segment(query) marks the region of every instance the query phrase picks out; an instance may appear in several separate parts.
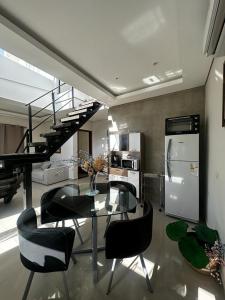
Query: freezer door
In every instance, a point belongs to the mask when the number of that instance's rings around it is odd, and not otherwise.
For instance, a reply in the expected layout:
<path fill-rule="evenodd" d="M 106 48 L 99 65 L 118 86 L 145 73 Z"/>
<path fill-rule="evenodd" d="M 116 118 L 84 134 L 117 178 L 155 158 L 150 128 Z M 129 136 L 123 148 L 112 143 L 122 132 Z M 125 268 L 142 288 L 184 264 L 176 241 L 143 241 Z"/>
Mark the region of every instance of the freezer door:
<path fill-rule="evenodd" d="M 190 220 L 194 222 L 198 222 L 199 218 L 199 163 L 195 162 L 187 162 L 173 161 L 169 161 L 165 169 L 165 213 L 168 215 L 176 216 L 183 219 Z"/>
<path fill-rule="evenodd" d="M 199 134 L 190 134 L 188 135 L 176 135 L 166 136 L 165 139 L 165 159 L 168 160 L 189 161 L 199 161 Z"/>

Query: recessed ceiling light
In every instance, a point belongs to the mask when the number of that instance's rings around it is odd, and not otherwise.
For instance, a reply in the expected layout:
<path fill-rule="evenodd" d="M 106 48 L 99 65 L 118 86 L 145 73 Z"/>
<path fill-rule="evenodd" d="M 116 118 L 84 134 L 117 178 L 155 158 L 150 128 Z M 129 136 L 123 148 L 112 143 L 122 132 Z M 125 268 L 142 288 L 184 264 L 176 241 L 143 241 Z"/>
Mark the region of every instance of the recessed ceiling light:
<path fill-rule="evenodd" d="M 111 86 L 110 89 L 115 90 L 117 92 L 121 92 L 127 90 L 127 88 L 122 86 Z"/>
<path fill-rule="evenodd" d="M 149 85 L 152 85 L 157 83 L 161 81 L 160 80 L 157 76 L 153 75 L 145 78 L 143 78 L 143 82 Z"/>

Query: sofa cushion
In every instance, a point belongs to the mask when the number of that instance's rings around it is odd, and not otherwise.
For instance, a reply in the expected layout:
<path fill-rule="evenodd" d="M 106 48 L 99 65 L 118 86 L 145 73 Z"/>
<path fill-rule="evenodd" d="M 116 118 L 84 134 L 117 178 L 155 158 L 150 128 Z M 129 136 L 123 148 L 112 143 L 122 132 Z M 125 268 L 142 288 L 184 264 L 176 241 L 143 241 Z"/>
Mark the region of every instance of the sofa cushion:
<path fill-rule="evenodd" d="M 47 161 L 48 162 L 44 162 L 41 166 L 40 168 L 44 171 L 46 169 L 50 168 L 51 166 L 51 162 Z"/>

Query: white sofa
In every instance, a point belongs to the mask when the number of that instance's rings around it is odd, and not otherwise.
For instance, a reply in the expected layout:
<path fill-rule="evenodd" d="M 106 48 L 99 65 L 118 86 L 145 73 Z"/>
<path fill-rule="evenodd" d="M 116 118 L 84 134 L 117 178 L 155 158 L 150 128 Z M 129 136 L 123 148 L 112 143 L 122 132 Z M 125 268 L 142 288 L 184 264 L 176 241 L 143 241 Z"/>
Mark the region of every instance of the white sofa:
<path fill-rule="evenodd" d="M 32 175 L 32 181 L 46 185 L 54 184 L 55 183 L 66 180 L 69 178 L 69 170 L 68 166 L 61 164 L 63 163 L 49 162 L 45 162 L 43 163 L 39 163 L 33 164 Z"/>

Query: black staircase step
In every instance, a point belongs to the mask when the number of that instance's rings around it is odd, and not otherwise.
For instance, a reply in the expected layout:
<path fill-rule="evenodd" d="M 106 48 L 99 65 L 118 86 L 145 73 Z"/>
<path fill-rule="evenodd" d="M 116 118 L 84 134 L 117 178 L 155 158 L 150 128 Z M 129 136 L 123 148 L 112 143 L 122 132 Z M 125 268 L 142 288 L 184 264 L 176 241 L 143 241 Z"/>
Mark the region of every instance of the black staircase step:
<path fill-rule="evenodd" d="M 84 102 L 84 104 L 80 104 L 80 106 L 79 106 L 74 110 L 78 110 L 86 108 L 92 108 L 94 105 L 93 101 L 92 103 L 88 103 Z"/>
<path fill-rule="evenodd" d="M 28 146 L 31 147 L 45 146 L 47 146 L 47 143 L 45 142 L 31 142 L 33 143 L 29 143 Z"/>
<path fill-rule="evenodd" d="M 61 130 L 66 129 L 72 126 L 74 126 L 74 125 L 76 122 L 78 126 L 79 125 L 79 121 L 75 122 L 71 122 L 59 123 L 50 127 L 55 130 Z"/>
<path fill-rule="evenodd" d="M 85 109 L 81 109 L 73 111 L 68 113 L 68 116 L 72 116 L 77 115 L 84 114 L 88 112 L 86 108 Z"/>
<path fill-rule="evenodd" d="M 41 137 L 46 137 L 44 138 L 51 137 L 59 136 L 62 134 L 60 132 L 54 131 L 56 132 L 52 132 L 44 133 L 40 134 Z"/>
<path fill-rule="evenodd" d="M 79 115 L 74 115 L 76 116 L 66 117 L 61 119 L 62 124 L 63 123 L 73 121 L 71 122 L 78 120 L 79 120 Z"/>

